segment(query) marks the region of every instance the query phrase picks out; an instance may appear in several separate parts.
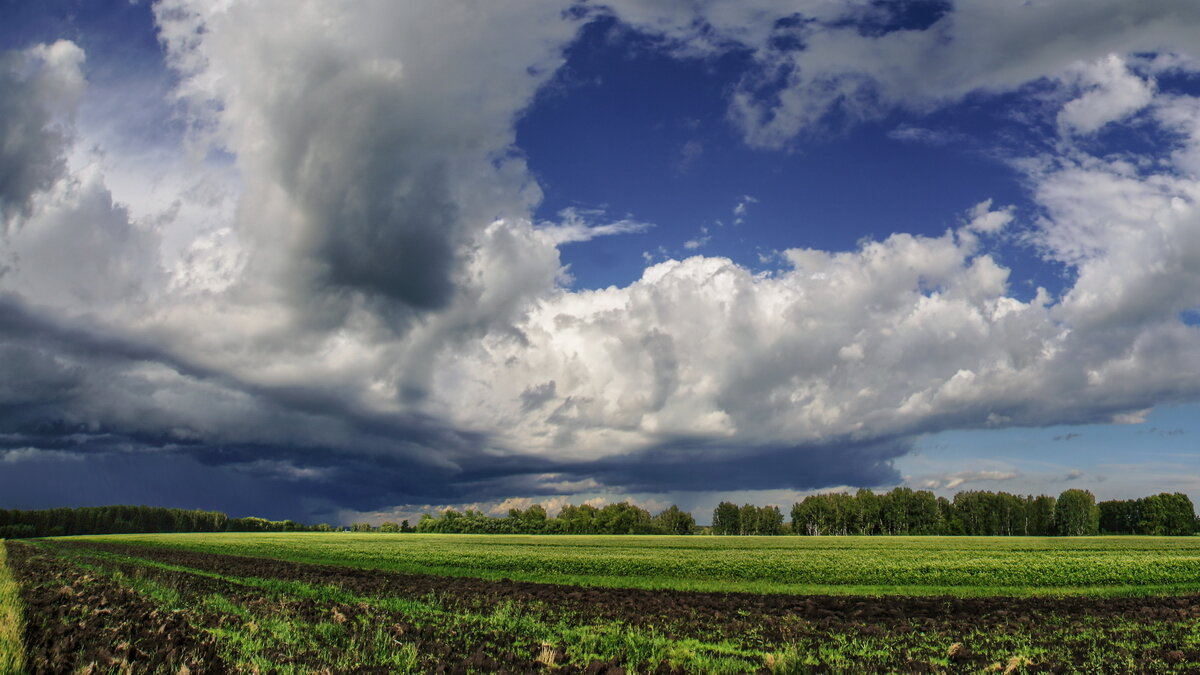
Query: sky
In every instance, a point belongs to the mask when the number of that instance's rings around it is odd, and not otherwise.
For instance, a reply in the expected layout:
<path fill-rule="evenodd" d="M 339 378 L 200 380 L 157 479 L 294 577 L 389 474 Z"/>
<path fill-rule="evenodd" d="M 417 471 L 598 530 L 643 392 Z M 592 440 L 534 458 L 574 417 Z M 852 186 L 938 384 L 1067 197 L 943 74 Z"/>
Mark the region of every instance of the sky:
<path fill-rule="evenodd" d="M 706 523 L 719 500 L 783 506 L 817 491 L 906 486 L 948 496 L 968 489 L 1040 494 L 1081 487 L 1105 500 L 1179 491 L 1200 496 L 1200 5 L 1190 0 L 740 0 L 505 1 L 0 0 L 0 509 L 143 503 L 327 523 L 397 519 L 453 506 L 501 514 L 511 507 L 631 501 L 655 511 L 675 502 Z"/>

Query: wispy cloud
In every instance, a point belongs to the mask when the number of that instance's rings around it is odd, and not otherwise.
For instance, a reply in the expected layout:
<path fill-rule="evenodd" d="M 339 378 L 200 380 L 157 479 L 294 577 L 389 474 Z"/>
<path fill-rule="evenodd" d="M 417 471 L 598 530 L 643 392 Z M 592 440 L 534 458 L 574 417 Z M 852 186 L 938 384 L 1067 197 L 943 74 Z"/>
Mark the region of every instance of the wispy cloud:
<path fill-rule="evenodd" d="M 604 216 L 604 212 L 597 210 L 581 210 L 573 208 L 567 208 L 560 212 L 561 223 L 545 224 L 539 227 L 539 231 L 549 236 L 550 240 L 557 245 L 586 242 L 599 237 L 643 232 L 651 228 L 651 224 L 628 219 L 624 219 L 600 224 L 593 224 L 595 220 Z"/>
<path fill-rule="evenodd" d="M 906 479 L 907 484 L 924 489 L 957 489 L 965 484 L 992 483 L 1010 481 L 1018 478 L 1022 475 L 1018 471 L 984 470 L 968 470 L 944 474 L 935 474 Z"/>
<path fill-rule="evenodd" d="M 757 203 L 757 199 L 749 195 L 744 195 L 737 203 L 733 209 L 734 225 L 744 224 L 747 211 L 749 205 Z"/>

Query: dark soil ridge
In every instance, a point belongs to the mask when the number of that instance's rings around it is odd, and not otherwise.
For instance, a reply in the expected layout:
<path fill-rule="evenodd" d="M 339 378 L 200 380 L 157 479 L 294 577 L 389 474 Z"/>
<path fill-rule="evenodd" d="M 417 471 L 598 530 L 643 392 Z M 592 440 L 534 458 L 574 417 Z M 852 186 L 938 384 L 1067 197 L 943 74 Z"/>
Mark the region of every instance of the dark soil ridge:
<path fill-rule="evenodd" d="M 29 675 L 99 672 L 193 674 L 231 672 L 219 655 L 214 637 L 195 628 L 185 613 L 161 609 L 133 590 L 123 587 L 106 578 L 92 575 L 60 558 L 42 553 L 34 546 L 6 541 L 8 563 L 19 586 L 25 609 L 25 630 L 23 638 Z"/>
<path fill-rule="evenodd" d="M 491 607 L 498 602 L 539 603 L 589 619 L 612 620 L 660 625 L 667 618 L 759 621 L 786 616 L 812 623 L 888 624 L 967 620 L 977 625 L 999 625 L 1038 621 L 1050 616 L 1109 617 L 1150 621 L 1177 621 L 1200 618 L 1200 594 L 1137 597 L 1048 596 L 1008 597 L 801 595 L 659 590 L 583 586 L 405 573 L 193 551 L 171 548 L 95 542 L 72 542 L 68 545 L 127 555 L 233 576 L 252 576 L 334 585 L 363 596 L 385 595 L 418 598 L 432 593 L 446 601 L 475 605 L 479 599 Z"/>

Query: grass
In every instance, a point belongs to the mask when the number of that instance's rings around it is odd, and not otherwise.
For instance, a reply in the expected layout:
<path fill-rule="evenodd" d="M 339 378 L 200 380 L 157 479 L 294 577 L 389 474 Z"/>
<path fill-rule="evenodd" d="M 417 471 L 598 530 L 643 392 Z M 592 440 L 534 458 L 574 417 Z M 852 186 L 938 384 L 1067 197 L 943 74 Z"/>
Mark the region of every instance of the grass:
<path fill-rule="evenodd" d="M 3 540 L 0 540 L 0 674 L 6 675 L 24 672 L 24 654 L 22 640 L 22 619 L 21 604 L 16 583 L 12 578 L 6 564 L 6 551 Z"/>
<path fill-rule="evenodd" d="M 1136 537 L 1037 538 L 1033 537 L 743 537 L 447 535 L 316 533 L 111 535 L 77 538 L 183 548 L 200 551 L 405 572 L 615 587 L 811 594 L 953 594 L 963 596 L 1018 596 L 1042 594 L 1149 595 L 1200 591 L 1200 538 Z"/>

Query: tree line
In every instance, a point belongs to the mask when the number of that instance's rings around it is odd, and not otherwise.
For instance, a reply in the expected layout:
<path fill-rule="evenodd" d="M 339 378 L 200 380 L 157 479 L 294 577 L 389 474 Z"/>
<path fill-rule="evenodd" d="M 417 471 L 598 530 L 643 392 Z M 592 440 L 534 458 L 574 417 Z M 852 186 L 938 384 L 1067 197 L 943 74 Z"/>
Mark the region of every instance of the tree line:
<path fill-rule="evenodd" d="M 0 510 L 0 538 L 17 538 L 97 534 L 187 532 L 270 532 L 293 531 L 330 531 L 334 528 L 326 524 L 310 526 L 290 520 L 274 521 L 256 517 L 231 518 L 222 512 L 142 506 L 117 505 L 97 507 L 59 508 L 43 510 Z"/>
<path fill-rule="evenodd" d="M 860 489 L 855 494 L 833 493 L 812 495 L 793 505 L 791 512 L 791 533 L 801 535 L 885 535 L 1074 536 L 1108 534 L 1190 535 L 1200 531 L 1192 502 L 1184 493 L 1163 494 L 1132 500 L 1114 500 L 1097 503 L 1091 491 L 1075 489 L 1066 490 L 1057 497 L 1049 496 L 1016 495 L 1004 492 L 972 491 L 959 492 L 951 500 L 928 491 L 914 491 L 909 488 L 896 488 L 886 493 L 877 494 L 868 489 Z M 723 503 L 714 510 L 714 534 L 769 534 L 773 532 L 749 532 L 736 521 L 735 505 Z"/>
<path fill-rule="evenodd" d="M 524 510 L 513 508 L 504 517 L 492 517 L 472 508 L 460 513 L 450 508 L 438 516 L 424 513 L 415 528 L 415 532 L 428 533 L 526 534 L 693 534 L 697 528 L 693 516 L 674 505 L 653 516 L 645 509 L 627 502 L 621 502 L 597 508 L 588 504 L 564 506 L 556 517 L 550 517 L 541 505 L 535 504 Z M 391 525 L 395 523 L 383 523 L 379 529 Z"/>
<path fill-rule="evenodd" d="M 376 527 L 363 521 L 344 528 L 325 524 L 309 525 L 290 520 L 275 521 L 254 517 L 231 518 L 222 512 L 141 506 L 116 506 L 0 511 L 0 538 L 14 538 L 115 533 L 332 531 L 503 534 L 692 534 L 704 531 L 719 535 L 884 535 L 1069 536 L 1103 534 L 1188 535 L 1200 532 L 1200 524 L 1188 495 L 1164 493 L 1138 499 L 1097 502 L 1090 491 L 1070 489 L 1057 496 L 1022 496 L 1004 492 L 964 491 L 947 500 L 928 491 L 899 487 L 882 494 L 863 488 L 854 493 L 813 494 L 792 506 L 788 523 L 779 507 L 721 502 L 714 510 L 711 528 L 698 528 L 691 514 L 674 505 L 656 514 L 625 501 L 600 507 L 565 505 L 556 517 L 550 517 L 542 505 L 510 509 L 505 516 L 494 517 L 477 510 L 446 510 L 439 515 L 423 514 L 416 526 L 388 521 Z"/>
<path fill-rule="evenodd" d="M 1185 535 L 1200 531 L 1200 522 L 1194 516 L 1192 503 L 1187 496 L 1179 493 L 1163 494 L 1138 499 L 1105 501 L 1099 504 L 1099 529 L 1104 532 L 1150 535 Z"/>

